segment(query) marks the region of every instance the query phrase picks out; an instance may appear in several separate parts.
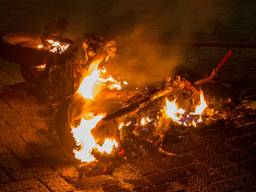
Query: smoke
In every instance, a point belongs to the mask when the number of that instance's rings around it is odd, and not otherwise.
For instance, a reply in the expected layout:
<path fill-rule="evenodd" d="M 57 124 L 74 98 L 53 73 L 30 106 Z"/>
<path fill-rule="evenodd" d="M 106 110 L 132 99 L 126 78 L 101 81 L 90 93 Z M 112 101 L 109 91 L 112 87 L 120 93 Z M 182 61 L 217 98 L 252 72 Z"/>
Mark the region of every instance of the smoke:
<path fill-rule="evenodd" d="M 117 4 L 113 6 L 109 14 L 116 18 L 111 24 L 105 34 L 115 34 L 117 37 L 117 41 L 120 47 L 116 61 L 116 65 L 110 66 L 112 72 L 116 72 L 124 79 L 131 83 L 142 85 L 155 83 L 162 80 L 168 76 L 172 76 L 175 72 L 176 67 L 180 65 L 186 55 L 187 47 L 178 47 L 171 44 L 162 45 L 153 43 L 158 40 L 174 41 L 178 40 L 187 41 L 197 40 L 200 41 L 200 39 L 212 32 L 217 23 L 220 18 L 217 0 L 193 0 L 189 1 L 185 0 L 176 0 L 170 1 L 166 0 L 152 1 L 150 0 L 146 1 L 140 0 L 135 2 L 131 1 L 119 0 Z"/>
<path fill-rule="evenodd" d="M 175 67 L 178 65 L 182 49 L 174 47 L 167 45 L 159 45 L 150 43 L 150 39 L 152 39 L 151 34 L 148 34 L 148 30 L 146 26 L 141 25 L 137 27 L 129 34 L 121 35 L 117 37 L 117 41 L 119 45 L 118 54 L 114 65 L 106 66 L 110 69 L 111 73 L 116 73 L 120 76 L 130 84 L 135 85 L 139 85 L 152 84 L 160 81 L 167 77 L 172 75 Z"/>
<path fill-rule="evenodd" d="M 192 40 L 200 40 L 205 36 L 212 34 L 215 29 L 216 25 L 222 21 L 228 9 L 232 8 L 233 4 L 231 1 L 225 2 L 218 0 L 136 0 L 110 0 L 106 1 L 98 0 L 76 0 L 72 1 L 62 0 L 51 1 L 49 0 L 43 1 L 35 0 L 35 4 L 27 0 L 16 0 L 10 1 L 4 0 L 1 7 L 3 29 L 6 31 L 15 31 L 40 32 L 42 27 L 50 20 L 56 16 L 65 17 L 69 23 L 68 30 L 65 36 L 74 40 L 80 37 L 83 33 L 92 32 L 105 36 L 116 36 L 119 46 L 119 50 L 116 65 L 110 66 L 125 79 L 131 82 L 142 84 L 159 81 L 165 77 L 173 74 L 183 59 L 187 50 L 185 47 L 178 48 L 171 45 L 159 45 L 151 43 L 157 39 L 172 40 L 181 40 L 185 41 Z M 15 14 L 10 15 L 8 11 L 11 9 L 15 10 Z"/>

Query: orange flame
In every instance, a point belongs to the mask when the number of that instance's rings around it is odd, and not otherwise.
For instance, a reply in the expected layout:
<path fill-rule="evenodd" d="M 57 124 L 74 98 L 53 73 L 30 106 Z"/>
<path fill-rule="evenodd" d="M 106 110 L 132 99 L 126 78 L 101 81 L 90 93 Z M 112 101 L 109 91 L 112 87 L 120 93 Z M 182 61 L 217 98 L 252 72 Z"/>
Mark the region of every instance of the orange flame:
<path fill-rule="evenodd" d="M 91 132 L 93 128 L 95 128 L 104 116 L 105 115 L 97 115 L 95 116 L 89 113 L 83 116 L 87 118 L 83 118 L 78 126 L 72 128 L 72 133 L 77 145 L 79 148 L 73 150 L 76 158 L 84 162 L 91 162 L 96 160 L 92 152 L 96 150 L 101 153 L 105 153 L 110 154 L 116 146 L 118 148 L 118 144 L 115 139 L 105 138 L 105 139 L 102 145 L 98 145 L 94 137 Z M 119 90 L 123 87 L 117 85 L 121 84 L 110 76 L 107 78 L 103 78 L 102 75 L 106 73 L 105 69 L 98 69 L 99 60 L 93 62 L 90 66 L 87 74 L 82 81 L 77 91 L 85 100 L 93 101 L 95 97 L 100 91 L 103 85 L 106 85 L 106 83 L 110 83 L 108 88 L 114 88 Z M 123 125 L 118 127 L 121 129 Z"/>
<path fill-rule="evenodd" d="M 171 118 L 174 121 L 180 124 L 181 124 L 180 119 L 181 115 L 185 113 L 185 110 L 181 108 L 178 108 L 176 103 L 176 99 L 170 102 L 167 98 L 166 101 L 166 112 L 165 110 L 167 117 Z"/>
<path fill-rule="evenodd" d="M 202 91 L 200 91 L 200 104 L 196 106 L 195 111 L 194 113 L 200 115 L 201 115 L 207 106 L 207 104 L 204 98 L 204 95 Z"/>
<path fill-rule="evenodd" d="M 94 98 L 98 91 L 96 89 L 98 82 L 100 78 L 100 70 L 98 70 L 98 64 L 96 64 L 96 66 L 92 68 L 92 70 L 83 80 L 79 87 L 78 92 L 81 95 L 86 99 L 94 99 Z"/>
<path fill-rule="evenodd" d="M 165 113 L 167 117 L 171 119 L 175 122 L 179 124 L 181 124 L 185 126 L 192 126 L 197 127 L 197 123 L 201 123 L 203 121 L 202 118 L 202 114 L 207 107 L 207 104 L 204 98 L 203 92 L 201 90 L 200 93 L 200 104 L 195 107 L 195 111 L 193 112 L 187 113 L 183 108 L 179 108 L 176 103 L 176 99 L 172 100 L 174 101 L 169 101 L 166 97 Z M 192 118 L 196 115 L 199 118 Z"/>
<path fill-rule="evenodd" d="M 61 54 L 65 52 L 68 48 L 70 45 L 71 44 L 64 43 L 58 42 L 60 41 L 55 41 L 51 39 L 48 39 L 47 42 L 51 44 L 51 50 L 50 48 L 49 52 L 56 53 L 61 53 Z"/>
<path fill-rule="evenodd" d="M 95 158 L 92 153 L 93 150 L 97 150 L 98 152 L 110 154 L 112 152 L 113 148 L 118 146 L 117 142 L 113 139 L 109 139 L 109 138 L 105 139 L 105 140 L 102 146 L 98 145 L 95 140 L 92 134 L 91 133 L 92 130 L 99 122 L 104 116 L 105 115 L 101 115 L 93 116 L 92 114 L 91 114 L 84 115 L 88 118 L 87 119 L 83 118 L 79 126 L 74 128 L 71 130 L 76 143 L 79 148 L 80 149 L 74 149 L 73 151 L 75 155 L 75 157 L 83 162 L 90 162 L 95 161 Z"/>

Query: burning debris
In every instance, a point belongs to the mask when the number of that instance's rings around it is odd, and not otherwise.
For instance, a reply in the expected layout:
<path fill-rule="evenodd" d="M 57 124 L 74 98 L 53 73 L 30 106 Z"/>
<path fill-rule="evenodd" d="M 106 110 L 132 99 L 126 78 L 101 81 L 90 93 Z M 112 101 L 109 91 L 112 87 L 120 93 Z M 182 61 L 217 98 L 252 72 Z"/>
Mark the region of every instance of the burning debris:
<path fill-rule="evenodd" d="M 63 42 L 55 41 L 51 39 L 49 39 L 46 41 L 50 44 L 47 47 L 47 48 L 49 51 L 49 52 L 62 54 L 63 53 L 69 48 L 70 44 L 68 43 Z M 44 48 L 44 46 L 42 45 L 38 45 L 42 48 Z"/>
<path fill-rule="evenodd" d="M 102 145 L 97 144 L 96 140 L 92 134 L 92 129 L 96 127 L 99 122 L 104 118 L 104 114 L 94 115 L 89 111 L 84 113 L 80 123 L 77 127 L 72 127 L 72 133 L 77 144 L 79 148 L 74 150 L 75 157 L 83 162 L 90 162 L 95 160 L 95 158 L 92 154 L 94 150 L 101 153 L 107 153 L 107 154 L 111 153 L 113 148 L 118 146 L 117 140 L 110 138 L 105 138 Z M 111 89 L 115 88 L 119 91 L 121 88 L 119 82 L 114 79 L 110 76 L 111 77 L 102 78 L 103 74 L 107 74 L 105 70 L 100 70 L 98 67 L 98 63 L 96 63 L 95 66 L 90 66 L 91 70 L 92 71 L 88 71 L 88 75 L 82 81 L 78 90 L 78 94 L 82 96 L 86 102 L 94 102 L 95 97 L 97 96 L 104 85 Z"/>
<path fill-rule="evenodd" d="M 81 109 L 76 119 L 76 124 L 71 124 L 71 132 L 75 140 L 76 146 L 73 150 L 76 158 L 82 162 L 92 162 L 97 161 L 98 154 L 111 154 L 119 148 L 124 151 L 122 147 L 127 137 L 130 137 L 130 134 L 144 138 L 157 146 L 161 146 L 163 136 L 170 125 L 174 126 L 191 127 L 197 127 L 204 123 L 205 119 L 210 119 L 216 114 L 212 105 L 205 97 L 203 91 L 196 87 L 187 80 L 178 76 L 168 79 L 159 87 L 154 90 L 145 89 L 139 96 L 136 94 L 128 100 L 122 102 L 122 106 L 117 109 L 108 111 L 103 111 L 99 108 L 95 111 L 91 106 L 101 102 L 99 98 L 105 89 L 115 90 L 122 93 L 122 85 L 127 85 L 127 81 L 119 82 L 109 76 L 104 68 L 99 68 L 99 61 L 92 62 L 87 73 L 83 79 L 75 95 L 74 96 L 78 95 L 83 98 L 84 104 L 80 105 Z M 160 147 L 159 147 L 159 152 L 170 155 L 174 155 L 166 152 Z M 119 154 L 123 155 L 123 152 Z"/>
<path fill-rule="evenodd" d="M 37 45 L 37 49 L 42 49 L 52 53 L 62 54 L 66 52 L 67 50 L 71 45 L 71 43 L 70 42 L 66 42 L 62 40 L 54 40 L 49 37 L 50 38 L 44 38 L 42 39 L 42 43 L 41 43 Z"/>

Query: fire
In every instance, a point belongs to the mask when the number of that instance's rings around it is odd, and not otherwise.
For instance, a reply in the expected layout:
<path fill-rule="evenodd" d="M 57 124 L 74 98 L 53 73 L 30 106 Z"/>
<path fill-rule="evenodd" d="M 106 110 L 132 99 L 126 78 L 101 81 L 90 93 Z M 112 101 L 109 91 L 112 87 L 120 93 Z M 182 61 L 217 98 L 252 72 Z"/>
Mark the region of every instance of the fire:
<path fill-rule="evenodd" d="M 95 95 L 100 92 L 100 88 L 104 85 L 106 85 L 107 88 L 113 90 L 120 90 L 123 88 L 122 84 L 124 85 L 128 85 L 128 82 L 124 81 L 123 82 L 115 80 L 110 74 L 110 76 L 106 76 L 106 74 L 107 72 L 105 68 L 101 69 L 98 68 L 98 63 L 97 61 L 94 63 L 92 63 L 89 69 L 89 71 L 87 75 L 82 81 L 77 92 L 81 95 L 86 99 L 94 99 Z"/>
<path fill-rule="evenodd" d="M 207 104 L 204 98 L 203 92 L 201 90 L 200 92 L 200 100 L 199 105 L 196 106 L 194 112 L 189 112 L 191 113 L 186 112 L 183 108 L 179 108 L 176 102 L 176 99 L 172 100 L 174 101 L 169 101 L 166 97 L 165 113 L 167 117 L 171 119 L 175 122 L 182 125 L 187 126 L 192 126 L 197 127 L 197 124 L 202 122 L 202 114 L 207 107 Z"/>
<path fill-rule="evenodd" d="M 202 91 L 200 91 L 200 103 L 197 107 L 196 105 L 195 112 L 193 113 L 200 115 L 201 115 L 207 106 L 206 102 L 204 98 L 204 95 Z"/>
<path fill-rule="evenodd" d="M 49 52 L 55 53 L 59 53 L 61 54 L 65 52 L 68 48 L 70 45 L 71 44 L 64 43 L 58 42 L 60 41 L 55 41 L 51 39 L 48 39 L 47 42 L 51 45 L 51 49 L 50 47 Z"/>
<path fill-rule="evenodd" d="M 42 49 L 43 47 L 42 43 L 41 45 L 40 43 L 37 47 L 38 49 Z"/>
<path fill-rule="evenodd" d="M 115 79 L 110 75 L 111 76 L 106 76 L 105 78 L 101 78 L 100 81 L 106 84 L 109 89 L 112 90 L 120 90 L 124 87 L 121 85 L 128 85 L 128 82 L 126 81 L 118 81 Z M 107 71 L 106 68 L 102 68 L 104 69 L 101 69 L 101 73 L 105 75 L 106 73 L 107 75 Z"/>
<path fill-rule="evenodd" d="M 82 118 L 80 124 L 76 127 L 72 127 L 72 133 L 78 147 L 78 149 L 74 149 L 75 158 L 80 160 L 83 162 L 91 162 L 96 160 L 93 155 L 93 151 L 96 151 L 102 153 L 110 154 L 116 146 L 118 148 L 118 144 L 115 139 L 105 138 L 105 139 L 102 145 L 97 144 L 95 139 L 91 132 L 97 125 L 102 119 L 105 115 L 99 115 L 93 116 L 95 115 L 89 113 L 84 115 L 85 118 Z M 104 75 L 106 75 L 106 69 L 99 69 L 98 64 L 100 62 L 96 61 L 91 64 L 87 73 L 87 74 L 82 81 L 77 91 L 77 93 L 81 95 L 84 99 L 90 102 L 94 101 L 96 95 L 99 94 L 101 89 L 104 85 L 111 89 L 111 88 L 119 90 L 122 89 L 121 83 L 117 81 L 111 76 L 104 78 Z M 120 130 L 123 125 L 119 126 Z"/>
<path fill-rule="evenodd" d="M 100 78 L 100 70 L 98 70 L 98 64 L 83 80 L 79 87 L 78 92 L 81 95 L 86 99 L 93 99 L 95 96 L 97 92 L 96 89 L 98 82 Z"/>
<path fill-rule="evenodd" d="M 142 117 L 140 121 L 140 125 L 143 126 L 144 126 L 151 122 L 153 120 L 148 117 Z"/>
<path fill-rule="evenodd" d="M 180 120 L 182 116 L 185 112 L 185 110 L 181 108 L 178 108 L 176 103 L 176 99 L 170 102 L 166 97 L 166 113 L 167 117 L 171 118 L 174 121 L 180 124 L 181 124 Z"/>
<path fill-rule="evenodd" d="M 99 115 L 95 116 L 92 114 L 87 114 L 81 121 L 80 125 L 77 127 L 73 127 L 72 129 L 72 133 L 76 143 L 79 148 L 73 150 L 75 157 L 83 162 L 90 162 L 95 161 L 95 158 L 92 153 L 94 150 L 99 152 L 104 153 L 110 154 L 112 151 L 114 147 L 118 147 L 118 146 L 117 142 L 113 139 L 109 139 L 109 138 L 105 139 L 105 140 L 102 146 L 98 145 L 95 140 L 92 134 L 91 133 L 92 130 L 99 122 L 104 116 L 105 115 Z"/>

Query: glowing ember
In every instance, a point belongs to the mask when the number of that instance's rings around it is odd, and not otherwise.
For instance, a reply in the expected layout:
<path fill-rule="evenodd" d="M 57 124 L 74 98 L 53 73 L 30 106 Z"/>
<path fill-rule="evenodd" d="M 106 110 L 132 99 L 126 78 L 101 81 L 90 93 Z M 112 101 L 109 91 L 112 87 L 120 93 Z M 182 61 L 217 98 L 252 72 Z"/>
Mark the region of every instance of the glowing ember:
<path fill-rule="evenodd" d="M 128 82 L 127 81 L 123 81 L 124 86 L 125 85 L 128 85 Z"/>
<path fill-rule="evenodd" d="M 95 158 L 92 153 L 95 150 L 99 152 L 104 153 L 110 154 L 112 151 L 114 147 L 118 147 L 118 146 L 117 142 L 113 139 L 109 139 L 109 138 L 105 139 L 105 140 L 102 146 L 98 145 L 95 140 L 92 134 L 91 133 L 92 130 L 104 116 L 105 115 L 100 115 L 94 116 L 91 114 L 87 114 L 85 116 L 87 117 L 82 119 L 80 124 L 78 127 L 72 128 L 72 133 L 78 147 L 80 148 L 72 150 L 74 151 L 75 157 L 83 162 L 90 162 L 95 161 Z"/>
<path fill-rule="evenodd" d="M 131 125 L 131 121 L 129 121 L 125 123 L 123 122 L 121 122 L 118 127 L 119 130 L 121 130 L 125 127 L 127 127 Z"/>
<path fill-rule="evenodd" d="M 37 47 L 38 49 L 42 49 L 43 47 L 42 43 L 41 45 L 40 43 Z"/>
<path fill-rule="evenodd" d="M 40 64 L 42 65 L 38 65 L 34 66 L 35 69 L 39 71 L 43 71 L 46 67 L 46 64 Z"/>
<path fill-rule="evenodd" d="M 118 127 L 119 130 L 121 130 L 124 126 L 125 125 L 124 122 L 121 122 Z"/>

